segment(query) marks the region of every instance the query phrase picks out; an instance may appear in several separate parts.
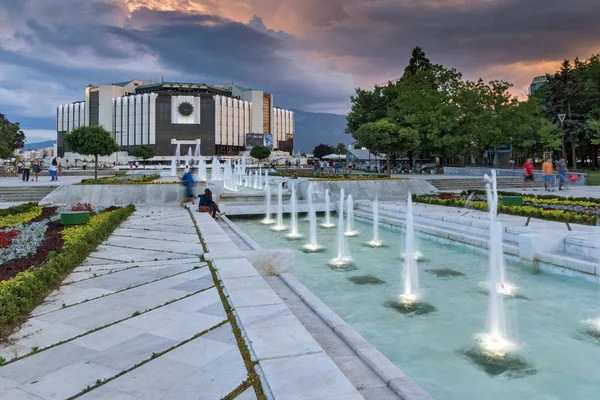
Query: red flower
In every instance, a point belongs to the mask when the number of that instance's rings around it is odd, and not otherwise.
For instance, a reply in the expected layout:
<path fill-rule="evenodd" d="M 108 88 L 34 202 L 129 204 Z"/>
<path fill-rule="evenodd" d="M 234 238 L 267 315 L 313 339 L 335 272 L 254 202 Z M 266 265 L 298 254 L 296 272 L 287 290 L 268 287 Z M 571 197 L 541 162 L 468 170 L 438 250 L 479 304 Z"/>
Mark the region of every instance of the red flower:
<path fill-rule="evenodd" d="M 93 208 L 91 204 L 89 203 L 77 203 L 73 205 L 71 211 L 85 211 L 92 212 Z"/>
<path fill-rule="evenodd" d="M 8 231 L 0 231 L 0 248 L 7 248 L 11 245 L 12 241 L 20 232 L 17 230 L 12 230 Z"/>

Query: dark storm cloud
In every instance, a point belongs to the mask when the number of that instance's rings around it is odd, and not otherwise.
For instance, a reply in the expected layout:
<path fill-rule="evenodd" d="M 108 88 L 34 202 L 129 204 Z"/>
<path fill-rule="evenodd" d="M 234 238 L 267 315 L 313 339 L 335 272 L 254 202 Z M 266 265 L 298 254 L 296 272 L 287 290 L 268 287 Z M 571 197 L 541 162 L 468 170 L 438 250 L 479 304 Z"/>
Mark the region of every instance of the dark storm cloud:
<path fill-rule="evenodd" d="M 426 2 L 383 3 L 369 4 L 359 8 L 361 22 L 331 27 L 322 31 L 319 37 L 306 42 L 307 46 L 330 52 L 335 55 L 361 57 L 370 60 L 373 67 L 384 69 L 398 65 L 400 70 L 410 54 L 411 48 L 418 45 L 441 61 L 469 68 L 518 62 L 536 62 L 544 60 L 554 60 L 579 54 L 583 57 L 595 46 L 600 46 L 600 1 L 596 0 L 499 0 L 495 1 L 478 1 L 463 5 L 454 5 L 440 2 L 434 7 Z"/>

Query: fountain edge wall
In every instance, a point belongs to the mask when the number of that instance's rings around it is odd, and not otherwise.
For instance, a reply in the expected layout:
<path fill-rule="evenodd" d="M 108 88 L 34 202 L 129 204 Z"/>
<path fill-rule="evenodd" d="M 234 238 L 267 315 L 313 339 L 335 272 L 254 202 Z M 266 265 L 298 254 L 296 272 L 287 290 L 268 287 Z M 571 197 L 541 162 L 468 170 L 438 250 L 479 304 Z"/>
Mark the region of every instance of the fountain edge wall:
<path fill-rule="evenodd" d="M 295 184 L 300 199 L 306 199 L 309 184 L 313 184 L 313 200 L 324 200 L 326 188 L 330 190 L 332 201 L 339 200 L 339 195 L 340 189 L 344 189 L 346 195 L 351 195 L 356 200 L 373 199 L 376 195 L 379 199 L 392 198 L 406 198 L 409 192 L 418 195 L 438 192 L 436 188 L 424 179 L 401 179 L 379 180 L 359 180 L 337 181 L 324 181 L 294 180 L 290 179 L 288 185 Z"/>

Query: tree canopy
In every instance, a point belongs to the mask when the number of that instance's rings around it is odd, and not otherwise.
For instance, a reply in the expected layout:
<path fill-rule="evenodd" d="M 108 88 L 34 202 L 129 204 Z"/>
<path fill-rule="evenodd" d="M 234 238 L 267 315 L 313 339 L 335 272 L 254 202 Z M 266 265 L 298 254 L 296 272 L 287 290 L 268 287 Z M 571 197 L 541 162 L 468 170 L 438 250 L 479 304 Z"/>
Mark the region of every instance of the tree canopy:
<path fill-rule="evenodd" d="M 144 168 L 146 160 L 153 158 L 155 155 L 155 151 L 153 147 L 148 145 L 138 145 L 133 149 L 132 154 L 135 158 L 140 158 L 144 160 Z"/>
<path fill-rule="evenodd" d="M 4 114 L 0 113 L 0 159 L 10 158 L 14 151 L 15 150 L 24 147 L 25 138 L 25 134 L 20 128 L 20 123 L 11 123 Z"/>
<path fill-rule="evenodd" d="M 336 152 L 336 149 L 326 144 L 319 144 L 314 148 L 313 152 L 313 156 L 316 158 L 320 159 L 323 157 Z"/>
<path fill-rule="evenodd" d="M 98 156 L 107 156 L 119 150 L 119 147 L 109 132 L 100 126 L 82 126 L 65 135 L 64 140 L 68 150 L 76 152 L 83 155 L 93 155 L 95 158 L 95 179 L 97 179 L 98 161 Z"/>
<path fill-rule="evenodd" d="M 374 152 L 385 154 L 397 154 L 412 161 L 415 156 L 423 160 L 439 158 L 453 164 L 489 163 L 497 148 L 511 146 L 518 156 L 527 157 L 549 150 L 556 150 L 559 132 L 545 113 L 545 106 L 537 99 L 532 98 L 527 101 L 520 101 L 510 92 L 512 83 L 497 80 L 489 82 L 464 80 L 460 72 L 455 69 L 432 63 L 418 46 L 414 50 L 401 78 L 370 90 L 356 89 L 355 95 L 351 96 L 351 110 L 347 118 L 347 131 L 365 147 Z M 407 141 L 407 145 L 394 144 L 398 140 L 402 142 Z M 600 120 L 600 106 L 597 113 Z M 483 158 L 488 153 L 488 159 Z"/>
<path fill-rule="evenodd" d="M 355 132 L 354 136 L 360 144 L 376 154 L 386 155 L 387 165 L 387 175 L 391 176 L 391 171 L 390 159 L 393 153 L 407 153 L 413 151 L 419 144 L 418 134 L 414 129 L 407 127 L 400 127 L 395 123 L 387 119 L 381 119 L 375 122 L 371 122 L 364 124 Z"/>
<path fill-rule="evenodd" d="M 257 159 L 262 160 L 267 158 L 270 156 L 271 152 L 269 148 L 265 146 L 259 145 L 255 146 L 254 146 L 250 152 L 250 156 Z"/>

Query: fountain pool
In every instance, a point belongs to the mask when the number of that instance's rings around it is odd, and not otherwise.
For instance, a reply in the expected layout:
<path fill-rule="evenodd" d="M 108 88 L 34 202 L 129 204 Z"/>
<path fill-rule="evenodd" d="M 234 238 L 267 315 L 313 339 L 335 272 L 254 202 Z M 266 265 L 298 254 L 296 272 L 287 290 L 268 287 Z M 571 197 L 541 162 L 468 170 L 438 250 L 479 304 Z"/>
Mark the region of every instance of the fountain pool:
<path fill-rule="evenodd" d="M 397 255 L 403 251 L 404 240 L 402 231 L 380 226 L 380 239 L 390 247 L 372 248 L 365 245 L 365 235 L 372 231 L 372 224 L 355 220 L 355 228 L 361 235 L 348 238 L 355 269 L 339 270 L 329 268 L 328 261 L 336 256 L 336 232 L 319 228 L 319 244 L 326 248 L 322 253 L 303 253 L 303 241 L 288 241 L 283 232 L 273 232 L 257 219 L 237 218 L 232 221 L 265 248 L 292 248 L 295 252 L 295 275 L 301 282 L 431 395 L 438 400 L 491 400 L 518 399 L 538 400 L 595 399 L 600 388 L 600 333 L 595 337 L 585 331 L 591 327 L 584 322 L 600 318 L 600 285 L 581 278 L 546 273 L 516 262 L 507 261 L 506 268 L 512 282 L 519 285 L 523 298 L 504 298 L 509 337 L 518 347 L 516 354 L 529 365 L 504 372 L 492 366 L 486 369 L 464 354 L 477 345 L 476 334 L 487 331 L 488 304 L 487 291 L 480 283 L 488 280 L 488 252 L 458 244 L 441 244 L 433 239 L 418 237 L 419 249 L 427 258 L 419 262 L 421 294 L 438 310 L 427 315 L 405 315 L 384 305 L 402 292 L 402 262 Z M 308 222 L 301 217 L 298 222 L 300 232 L 308 232 Z M 325 219 L 319 216 L 317 226 Z"/>

